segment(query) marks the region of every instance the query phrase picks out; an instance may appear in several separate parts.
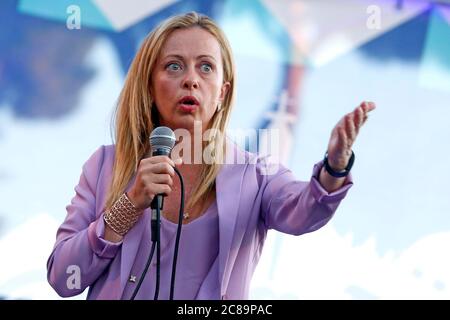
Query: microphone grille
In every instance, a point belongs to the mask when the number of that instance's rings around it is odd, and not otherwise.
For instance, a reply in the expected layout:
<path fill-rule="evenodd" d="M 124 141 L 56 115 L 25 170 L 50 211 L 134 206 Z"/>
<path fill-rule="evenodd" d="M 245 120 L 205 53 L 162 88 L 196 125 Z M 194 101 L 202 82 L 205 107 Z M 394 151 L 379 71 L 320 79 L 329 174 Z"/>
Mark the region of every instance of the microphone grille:
<path fill-rule="evenodd" d="M 150 139 L 150 143 L 152 147 L 152 149 L 159 148 L 167 148 L 171 150 L 174 147 L 176 139 L 175 135 L 172 129 L 169 128 L 164 126 L 161 126 L 156 128 L 151 132 Z"/>

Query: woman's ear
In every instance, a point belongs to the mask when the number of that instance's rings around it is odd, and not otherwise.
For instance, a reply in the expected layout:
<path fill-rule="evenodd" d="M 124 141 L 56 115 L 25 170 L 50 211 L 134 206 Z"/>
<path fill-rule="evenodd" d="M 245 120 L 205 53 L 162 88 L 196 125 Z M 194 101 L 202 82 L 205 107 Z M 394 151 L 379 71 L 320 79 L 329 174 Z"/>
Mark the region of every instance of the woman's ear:
<path fill-rule="evenodd" d="M 231 86 L 230 82 L 224 82 L 221 88 L 221 92 L 219 98 L 219 102 L 222 102 L 225 98 Z"/>

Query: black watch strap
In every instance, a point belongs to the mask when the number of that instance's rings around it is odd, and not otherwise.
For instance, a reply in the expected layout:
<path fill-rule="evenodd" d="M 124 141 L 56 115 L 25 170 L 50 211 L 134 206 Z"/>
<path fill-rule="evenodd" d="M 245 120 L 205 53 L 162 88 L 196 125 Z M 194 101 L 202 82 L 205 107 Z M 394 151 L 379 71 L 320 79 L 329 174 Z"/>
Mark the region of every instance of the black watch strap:
<path fill-rule="evenodd" d="M 348 175 L 353 165 L 355 158 L 355 156 L 353 151 L 352 149 L 352 154 L 346 167 L 343 171 L 338 172 L 333 170 L 329 164 L 328 161 L 328 152 L 325 153 L 324 161 L 324 165 L 325 169 L 331 176 L 336 177 L 344 177 Z"/>

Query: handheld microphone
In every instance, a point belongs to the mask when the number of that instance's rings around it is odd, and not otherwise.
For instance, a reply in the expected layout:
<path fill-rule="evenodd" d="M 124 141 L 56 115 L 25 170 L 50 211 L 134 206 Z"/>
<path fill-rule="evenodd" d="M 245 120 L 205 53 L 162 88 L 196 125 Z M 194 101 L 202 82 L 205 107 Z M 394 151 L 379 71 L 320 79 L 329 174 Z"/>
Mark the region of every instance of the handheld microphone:
<path fill-rule="evenodd" d="M 152 156 L 164 155 L 169 156 L 171 151 L 175 144 L 176 140 L 174 132 L 170 128 L 163 126 L 155 128 L 152 132 L 150 136 L 150 140 Z"/>
<path fill-rule="evenodd" d="M 143 281 L 149 267 L 156 247 L 157 256 L 156 273 L 155 294 L 154 299 L 157 300 L 159 294 L 160 272 L 160 230 L 159 226 L 160 222 L 160 216 L 163 205 L 164 194 L 157 194 L 151 203 L 152 214 L 151 217 L 151 233 L 152 247 L 145 267 L 138 284 L 135 289 L 131 298 L 132 301 L 136 296 Z M 152 156 L 164 155 L 169 156 L 171 151 L 175 144 L 176 138 L 174 132 L 168 127 L 161 126 L 154 129 L 150 136 L 151 152 Z M 184 183 L 181 174 L 175 167 L 174 169 L 180 179 L 181 193 L 181 198 L 178 225 L 176 236 L 171 280 L 170 294 L 169 298 L 173 301 L 174 292 L 176 268 L 178 252 L 184 208 Z"/>
<path fill-rule="evenodd" d="M 163 205 L 164 194 L 157 194 L 152 201 L 150 206 L 152 210 L 151 219 L 151 233 L 152 247 L 146 265 L 138 283 L 130 299 L 134 300 L 141 286 L 148 269 L 154 253 L 155 248 L 156 246 L 157 254 L 156 277 L 155 294 L 154 299 L 157 300 L 159 294 L 160 272 L 160 230 L 159 226 L 160 222 L 160 216 Z M 171 151 L 175 144 L 176 138 L 174 132 L 168 127 L 161 126 L 154 129 L 150 135 L 151 155 L 156 156 L 162 155 L 169 156 Z M 173 297 L 173 286 L 172 284 L 170 296 Z M 182 189 L 182 194 L 184 197 L 184 189 Z M 173 269 L 174 272 L 175 265 Z M 177 239 L 178 241 L 179 235 Z"/>
<path fill-rule="evenodd" d="M 157 156 L 162 155 L 169 156 L 171 151 L 175 144 L 176 138 L 174 132 L 169 127 L 161 126 L 154 129 L 151 134 L 150 137 L 151 152 L 152 156 Z M 162 210 L 163 206 L 163 201 L 165 194 L 157 194 L 151 203 L 152 215 L 151 221 L 152 225 L 152 230 L 156 231 L 157 219 L 157 209 Z M 152 241 L 156 241 L 156 232 L 152 232 Z"/>

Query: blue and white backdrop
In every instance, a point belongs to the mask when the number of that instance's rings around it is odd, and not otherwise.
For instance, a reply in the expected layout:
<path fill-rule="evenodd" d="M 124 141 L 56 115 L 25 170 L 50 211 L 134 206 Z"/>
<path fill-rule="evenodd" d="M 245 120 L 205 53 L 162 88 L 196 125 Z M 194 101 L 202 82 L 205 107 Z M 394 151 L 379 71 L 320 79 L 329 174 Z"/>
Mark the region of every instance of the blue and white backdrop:
<path fill-rule="evenodd" d="M 57 228 L 66 215 L 65 206 L 70 202 L 84 162 L 99 145 L 112 143 L 109 127 L 112 112 L 130 62 L 143 38 L 160 21 L 174 14 L 195 10 L 213 17 L 222 26 L 232 43 L 238 68 L 238 93 L 230 128 L 276 128 L 281 130 L 284 144 L 283 162 L 302 180 L 309 180 L 314 163 L 322 158 L 332 128 L 339 119 L 363 100 L 375 101 L 378 106 L 361 132 L 354 148 L 357 158 L 353 171 L 355 184 L 329 224 L 317 232 L 297 238 L 270 231 L 263 255 L 252 282 L 251 299 L 450 299 L 450 196 L 449 192 L 450 136 L 450 6 L 443 1 L 355 0 L 153 0 L 2 0 L 0 4 L 0 242 L 0 296 L 4 299 L 59 299 L 46 281 L 46 261 L 52 249 Z"/>

